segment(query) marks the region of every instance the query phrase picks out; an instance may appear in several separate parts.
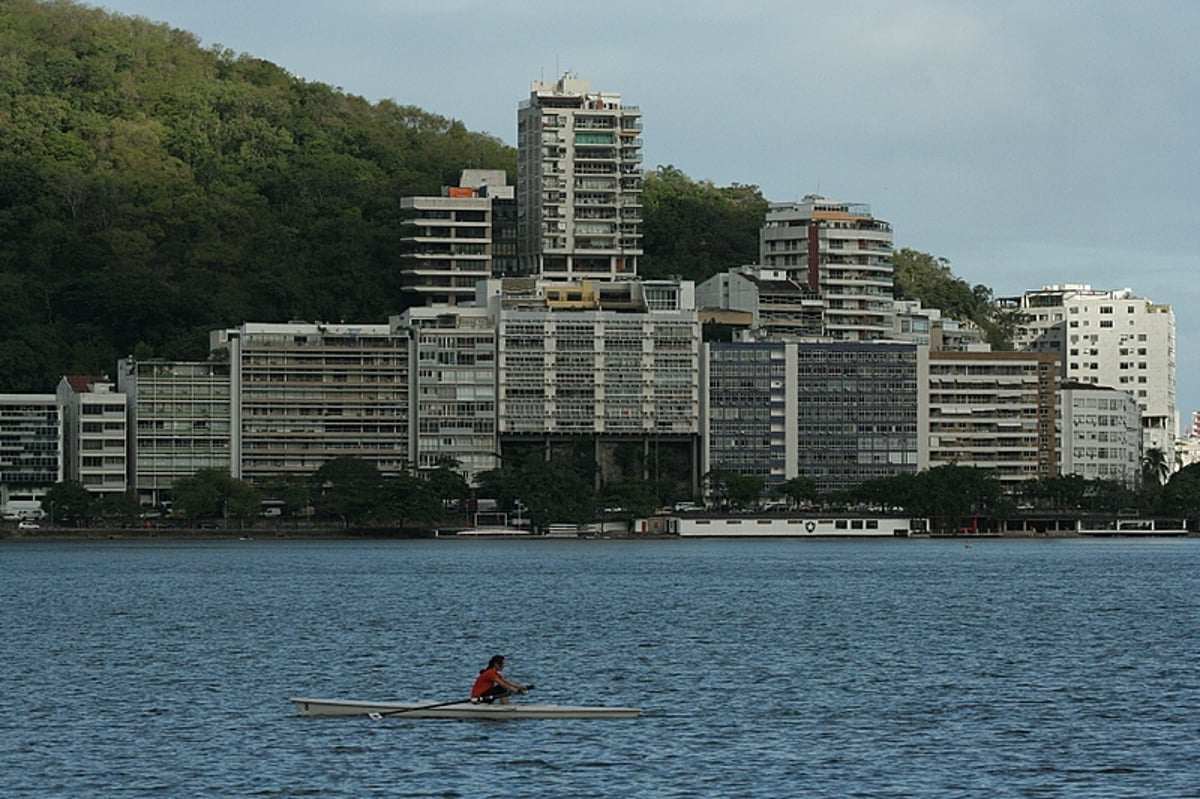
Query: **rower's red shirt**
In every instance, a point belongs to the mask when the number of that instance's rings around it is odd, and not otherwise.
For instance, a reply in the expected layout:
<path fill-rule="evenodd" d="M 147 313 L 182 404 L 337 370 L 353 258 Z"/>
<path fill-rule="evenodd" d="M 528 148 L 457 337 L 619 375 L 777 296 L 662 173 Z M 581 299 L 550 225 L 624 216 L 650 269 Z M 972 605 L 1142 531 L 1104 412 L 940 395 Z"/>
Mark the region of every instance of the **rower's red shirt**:
<path fill-rule="evenodd" d="M 479 674 L 474 683 L 471 693 L 471 698 L 477 698 L 496 685 L 500 678 L 499 672 L 494 668 L 488 668 Z"/>

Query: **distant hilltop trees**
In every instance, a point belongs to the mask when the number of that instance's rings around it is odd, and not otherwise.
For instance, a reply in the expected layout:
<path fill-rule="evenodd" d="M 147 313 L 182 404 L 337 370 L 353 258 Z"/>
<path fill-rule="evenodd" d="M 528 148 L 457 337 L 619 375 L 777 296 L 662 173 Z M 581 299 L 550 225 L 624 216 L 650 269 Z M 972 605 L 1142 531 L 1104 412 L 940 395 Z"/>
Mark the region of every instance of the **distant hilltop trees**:
<path fill-rule="evenodd" d="M 436 194 L 465 168 L 502 169 L 515 183 L 516 151 L 492 135 L 470 132 L 458 121 L 388 100 L 373 104 L 323 84 L 300 80 L 272 63 L 220 48 L 203 49 L 193 34 L 140 18 L 122 17 L 67 1 L 6 0 L 0 9 L 0 316 L 6 323 L 0 346 L 0 392 L 49 392 L 62 374 L 109 370 L 122 355 L 182 359 L 206 357 L 208 331 L 249 320 L 381 320 L 400 310 L 401 197 Z M 766 202 L 756 185 L 715 186 L 666 165 L 646 175 L 644 276 L 675 275 L 698 282 L 726 269 L 755 261 Z M 913 269 L 928 280 L 905 282 L 905 250 L 898 254 L 897 288 L 949 313 L 980 321 L 989 292 L 981 286 L 967 291 L 971 301 L 943 307 L 960 283 L 946 270 Z"/>

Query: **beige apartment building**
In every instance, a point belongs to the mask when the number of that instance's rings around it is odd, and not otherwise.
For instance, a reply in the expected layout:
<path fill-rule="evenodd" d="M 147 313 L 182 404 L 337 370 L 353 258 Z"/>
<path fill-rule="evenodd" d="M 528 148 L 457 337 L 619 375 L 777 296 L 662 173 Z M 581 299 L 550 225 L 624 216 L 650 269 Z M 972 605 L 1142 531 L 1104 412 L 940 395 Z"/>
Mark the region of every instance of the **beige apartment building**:
<path fill-rule="evenodd" d="M 308 477 L 330 460 L 345 456 L 371 461 L 384 473 L 402 472 L 412 465 L 409 444 L 410 331 L 385 324 L 334 324 L 306 323 L 246 323 L 239 327 L 211 333 L 212 350 L 228 350 L 232 404 L 232 476 L 255 481 L 274 476 Z"/>
<path fill-rule="evenodd" d="M 1050 353 L 988 352 L 940 352 L 929 352 L 929 385 L 927 446 L 929 467 L 951 464 L 984 469 L 1001 482 L 1010 484 L 1059 474 L 1056 435 L 1057 411 L 1056 407 L 1058 356 Z"/>

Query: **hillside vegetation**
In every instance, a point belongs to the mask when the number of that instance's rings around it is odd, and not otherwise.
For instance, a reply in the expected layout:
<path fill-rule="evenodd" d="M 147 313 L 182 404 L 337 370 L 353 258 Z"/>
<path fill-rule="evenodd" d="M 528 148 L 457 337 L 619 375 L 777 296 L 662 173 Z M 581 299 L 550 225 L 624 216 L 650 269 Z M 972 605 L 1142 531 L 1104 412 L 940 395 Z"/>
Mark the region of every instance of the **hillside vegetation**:
<path fill-rule="evenodd" d="M 219 48 L 204 49 L 192 34 L 144 19 L 119 16 L 64 0 L 0 0 L 0 351 L 0 392 L 48 392 L 65 373 L 111 373 L 119 356 L 201 358 L 207 354 L 208 330 L 247 321 L 324 320 L 383 321 L 399 307 L 400 197 L 438 193 L 441 186 L 456 184 L 462 168 L 504 169 L 515 183 L 516 151 L 494 137 L 468 131 L 461 122 L 387 100 L 375 104 L 324 85 L 298 79 L 272 63 Z M 644 275 L 698 280 L 757 259 L 758 233 L 768 204 L 756 186 L 717 187 L 667 166 L 646 174 Z M 919 296 L 930 287 L 898 276 L 897 285 Z M 397 77 L 396 95 L 404 95 L 403 77 Z M 937 278 L 954 281 L 946 269 Z"/>
<path fill-rule="evenodd" d="M 204 356 L 208 329 L 247 320 L 326 319 L 381 320 L 396 310 L 401 196 L 436 193 L 465 167 L 505 169 L 515 179 L 515 152 L 494 137 L 468 132 L 460 122 L 387 101 L 375 104 L 295 77 L 271 63 L 225 50 L 201 48 L 193 35 L 139 18 L 122 17 L 67 2 L 5 0 L 0 5 L 0 314 L 6 333 L 0 341 L 0 391 L 48 391 L 63 372 L 112 371 L 116 358 L 134 352 L 172 357 Z"/>

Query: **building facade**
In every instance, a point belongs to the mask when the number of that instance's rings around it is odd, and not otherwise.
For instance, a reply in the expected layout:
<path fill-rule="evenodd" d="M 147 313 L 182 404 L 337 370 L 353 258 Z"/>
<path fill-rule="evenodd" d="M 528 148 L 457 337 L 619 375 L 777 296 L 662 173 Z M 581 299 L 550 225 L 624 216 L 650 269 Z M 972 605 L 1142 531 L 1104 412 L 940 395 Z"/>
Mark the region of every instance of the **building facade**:
<path fill-rule="evenodd" d="M 562 281 L 496 281 L 487 300 L 497 326 L 497 427 L 502 453 L 510 448 L 585 442 L 594 448 L 601 482 L 615 477 L 615 448 L 637 449 L 637 460 L 643 464 L 639 478 L 651 479 L 668 450 L 694 492 L 699 476 L 699 363 L 700 327 L 692 283 L 671 281 Z"/>
<path fill-rule="evenodd" d="M 636 275 L 642 250 L 642 125 L 640 109 L 623 104 L 619 94 L 592 91 L 589 82 L 567 74 L 555 83 L 533 82 L 529 98 L 518 110 L 518 243 L 523 273 L 559 280 L 598 279 L 603 280 L 628 279 Z"/>
<path fill-rule="evenodd" d="M 789 278 L 806 284 L 824 300 L 824 336 L 836 341 L 868 341 L 888 337 L 893 330 L 892 233 L 890 224 L 872 216 L 869 206 L 835 201 L 809 194 L 799 203 L 772 203 L 760 234 L 760 264 L 765 268 L 785 271 Z"/>
<path fill-rule="evenodd" d="M 723 470 L 762 477 L 768 486 L 799 476 L 810 478 L 821 491 L 841 490 L 896 473 L 914 473 L 925 466 L 920 433 L 927 413 L 921 388 L 927 381 L 927 348 L 907 343 L 810 342 L 776 340 L 705 344 L 704 471 Z"/>
<path fill-rule="evenodd" d="M 851 488 L 869 480 L 900 473 L 913 473 L 927 466 L 919 437 L 926 415 L 925 383 L 928 349 L 914 344 L 892 342 L 795 343 L 795 412 L 787 414 L 796 427 L 796 474 L 811 478 L 822 491 Z"/>
<path fill-rule="evenodd" d="M 128 412 L 126 395 L 115 390 L 115 384 L 106 377 L 80 376 L 63 376 L 56 391 L 62 412 L 64 431 L 64 457 L 65 479 L 78 482 L 93 495 L 124 494 L 128 487 Z"/>
<path fill-rule="evenodd" d="M 795 408 L 796 377 L 794 348 L 781 341 L 711 342 L 704 345 L 702 367 L 703 472 L 726 471 L 762 478 L 767 486 L 779 484 L 795 475 L 798 462 L 795 425 L 789 424 L 788 410 Z"/>
<path fill-rule="evenodd" d="M 192 476 L 201 469 L 234 471 L 232 419 L 233 401 L 229 361 L 194 361 L 136 360 L 128 357 L 118 363 L 118 388 L 127 398 L 129 411 L 128 424 L 129 481 L 142 505 L 159 506 L 169 499 L 174 482 L 179 478 Z"/>
<path fill-rule="evenodd" d="M 982 469 L 1006 485 L 1059 474 L 1056 425 L 1058 356 L 1051 353 L 970 352 L 930 352 L 929 356 L 927 449 L 930 467 L 953 464 Z"/>
<path fill-rule="evenodd" d="M 246 323 L 238 328 L 216 331 L 211 334 L 212 350 L 228 350 L 232 399 L 232 476 L 255 482 L 270 477 L 309 477 L 328 461 L 343 456 L 371 461 L 384 473 L 406 472 L 412 463 L 409 443 L 409 331 L 384 324 Z"/>
<path fill-rule="evenodd" d="M 445 187 L 439 197 L 405 197 L 401 199 L 405 227 L 403 262 L 401 277 L 403 306 L 452 306 L 474 301 L 476 282 L 491 277 L 499 258 L 501 272 L 515 268 L 515 248 L 514 189 L 507 185 L 503 170 L 464 170 L 458 187 Z"/>
<path fill-rule="evenodd" d="M 479 473 L 498 468 L 496 369 L 497 346 L 495 325 L 486 307 L 461 307 L 457 308 L 410 308 L 393 321 L 393 327 L 410 329 L 412 333 L 412 385 L 410 399 L 412 442 L 410 446 L 416 468 L 422 471 L 436 468 L 449 458 L 470 484 L 476 483 Z"/>
<path fill-rule="evenodd" d="M 1060 361 L 1060 377 L 1064 380 L 1108 386 L 1130 393 L 1138 403 L 1142 420 L 1143 450 L 1158 448 L 1172 461 L 1178 426 L 1178 413 L 1176 405 L 1176 343 L 1175 320 L 1172 308 L 1134 295 L 1133 290 L 1097 291 L 1086 285 L 1051 285 L 1022 295 L 997 300 L 1002 308 L 1020 312 L 1024 319 L 1015 336 L 1015 344 L 1023 350 L 1058 354 Z"/>
<path fill-rule="evenodd" d="M 0 511 L 5 516 L 39 518 L 44 514 L 40 502 L 48 489 L 64 478 L 64 429 L 59 405 L 55 394 L 0 394 Z"/>
<path fill-rule="evenodd" d="M 1066 381 L 1061 384 L 1058 405 L 1060 474 L 1081 476 L 1087 479 L 1118 482 L 1133 490 L 1138 487 L 1141 475 L 1142 451 L 1141 413 L 1136 400 L 1127 392 L 1091 384 Z"/>

